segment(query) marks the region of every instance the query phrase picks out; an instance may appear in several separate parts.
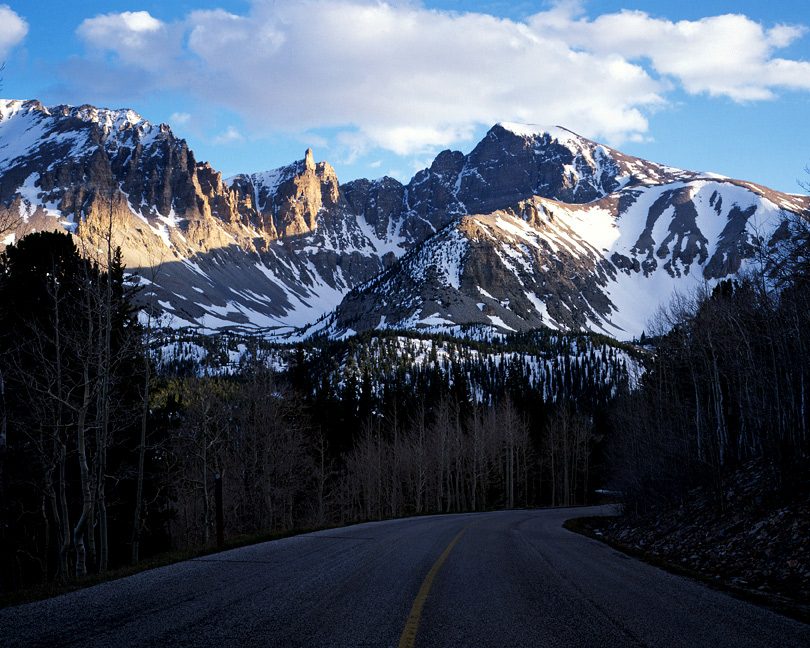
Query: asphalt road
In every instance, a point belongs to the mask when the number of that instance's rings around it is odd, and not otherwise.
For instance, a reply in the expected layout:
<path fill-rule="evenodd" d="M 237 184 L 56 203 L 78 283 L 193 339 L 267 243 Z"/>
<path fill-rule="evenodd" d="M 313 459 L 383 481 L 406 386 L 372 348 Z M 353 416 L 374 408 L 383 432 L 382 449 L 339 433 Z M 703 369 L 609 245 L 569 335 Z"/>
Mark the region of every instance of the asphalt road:
<path fill-rule="evenodd" d="M 248 547 L 162 568 L 38 603 L 0 610 L 0 646 L 104 646 L 245 646 L 280 647 L 312 646 L 617 647 L 629 646 L 772 647 L 810 647 L 810 627 L 634 560 L 598 542 L 563 530 L 560 524 L 569 517 L 600 514 L 600 508 L 435 516 L 357 525 Z"/>

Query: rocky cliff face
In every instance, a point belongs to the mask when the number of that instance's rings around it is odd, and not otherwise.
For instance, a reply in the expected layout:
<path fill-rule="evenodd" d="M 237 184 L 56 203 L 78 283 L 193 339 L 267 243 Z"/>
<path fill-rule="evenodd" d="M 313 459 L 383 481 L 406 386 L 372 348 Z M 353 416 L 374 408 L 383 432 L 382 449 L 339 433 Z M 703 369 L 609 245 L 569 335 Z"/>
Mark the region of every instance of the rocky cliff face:
<path fill-rule="evenodd" d="M 372 277 L 393 261 L 398 248 L 359 220 L 346 201 L 331 165 L 315 162 L 310 149 L 302 160 L 272 172 L 224 180 L 208 163 L 198 163 L 184 141 L 175 137 L 167 125 L 154 126 L 131 111 L 108 111 L 88 107 L 43 107 L 39 102 L 0 102 L 0 216 L 19 218 L 19 235 L 32 229 L 63 228 L 77 236 L 89 250 L 103 249 L 110 230 L 113 245 L 121 245 L 128 268 L 138 273 L 169 322 L 215 328 L 237 326 L 269 328 L 299 326 L 316 319 L 337 303 L 350 288 Z"/>
<path fill-rule="evenodd" d="M 0 218 L 18 219 L 18 231 L 61 228 L 73 233 L 90 253 L 105 249 L 108 238 L 123 249 L 126 265 L 140 276 L 144 295 L 175 325 L 285 330 L 316 322 L 308 331 L 326 330 L 336 335 L 372 327 L 455 327 L 477 323 L 505 330 L 548 326 L 573 329 L 590 328 L 625 338 L 640 333 L 648 316 L 675 288 L 688 289 L 690 282 L 718 279 L 738 270 L 754 256 L 755 232 L 766 231 L 781 212 L 800 213 L 808 209 L 808 199 L 780 194 L 752 184 L 675 169 L 633 158 L 561 129 L 497 124 L 468 155 L 446 150 L 405 185 L 391 178 L 340 183 L 329 163 L 315 161 L 310 149 L 301 160 L 277 170 L 226 179 L 195 156 L 167 125 L 152 125 L 131 111 L 62 106 L 47 108 L 36 102 L 0 101 Z"/>
<path fill-rule="evenodd" d="M 573 204 L 535 196 L 503 210 L 460 217 L 404 257 L 384 274 L 350 292 L 332 316 L 317 327 L 334 335 L 380 327 L 407 328 L 456 327 L 474 324 L 505 330 L 528 330 L 542 325 L 564 330 L 596 330 L 624 340 L 641 334 L 660 304 L 667 304 L 675 290 L 685 293 L 755 263 L 756 249 L 763 244 L 784 213 L 805 213 L 810 203 L 805 197 L 780 195 L 757 186 L 726 179 L 699 177 L 691 181 L 653 184 L 634 183 L 591 203 Z"/>
<path fill-rule="evenodd" d="M 285 238 L 309 234 L 317 230 L 319 214 L 323 211 L 346 211 L 347 204 L 341 192 L 335 170 L 326 162 L 315 164 L 312 149 L 307 149 L 304 160 L 274 171 L 246 176 L 241 175 L 229 180 L 230 185 L 238 196 L 248 198 L 243 211 L 249 220 L 272 238 Z"/>

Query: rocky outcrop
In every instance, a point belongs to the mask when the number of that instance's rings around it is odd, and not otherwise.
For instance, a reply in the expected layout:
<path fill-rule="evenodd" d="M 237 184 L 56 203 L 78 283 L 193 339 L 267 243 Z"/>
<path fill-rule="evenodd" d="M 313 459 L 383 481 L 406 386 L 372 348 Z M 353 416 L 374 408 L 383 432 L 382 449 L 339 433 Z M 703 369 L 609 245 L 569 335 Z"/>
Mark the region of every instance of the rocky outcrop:
<path fill-rule="evenodd" d="M 264 183 L 263 173 L 252 176 L 239 176 L 233 180 L 232 188 L 238 193 L 256 197 L 255 209 L 259 210 L 260 216 L 251 220 L 260 226 L 271 238 L 284 238 L 309 234 L 317 229 L 319 216 L 334 209 L 345 209 L 345 204 L 334 169 L 326 162 L 315 163 L 312 150 L 307 149 L 304 160 L 277 171 L 274 184 Z"/>
<path fill-rule="evenodd" d="M 810 604 L 810 509 L 805 493 L 786 500 L 780 496 L 770 468 L 763 462 L 748 463 L 724 477 L 720 491 L 703 486 L 689 492 L 682 505 L 671 508 L 660 507 L 639 516 L 626 515 L 608 524 L 595 524 L 593 531 L 622 545 L 630 547 L 641 553 L 727 584 L 732 587 L 765 594 L 786 596 L 805 605 Z M 804 609 L 805 618 L 810 618 L 810 609 Z"/>
<path fill-rule="evenodd" d="M 400 227 L 403 223 L 405 208 L 405 186 L 395 179 L 387 176 L 377 180 L 360 179 L 346 183 L 341 187 L 351 210 L 356 214 L 362 214 L 365 220 L 373 229 L 377 237 L 382 240 L 386 240 L 400 232 L 404 237 L 409 235 L 415 240 L 425 239 L 410 226 Z"/>

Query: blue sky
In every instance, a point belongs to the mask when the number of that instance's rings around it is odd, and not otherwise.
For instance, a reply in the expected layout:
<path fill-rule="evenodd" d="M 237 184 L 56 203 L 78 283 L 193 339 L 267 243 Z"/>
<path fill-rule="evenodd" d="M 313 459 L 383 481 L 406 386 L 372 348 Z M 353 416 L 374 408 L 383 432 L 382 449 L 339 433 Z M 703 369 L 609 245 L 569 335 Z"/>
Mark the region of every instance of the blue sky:
<path fill-rule="evenodd" d="M 810 163 L 810 5 L 804 0 L 769 3 L 738 0 L 659 2 L 604 0 L 560 0 L 555 2 L 318 0 L 247 0 L 30 2 L 0 0 L 0 56 L 6 61 L 2 97 L 39 100 L 47 105 L 87 103 L 110 108 L 132 108 L 152 122 L 167 122 L 202 159 L 227 175 L 271 169 L 301 158 L 306 147 L 335 166 L 341 181 L 389 174 L 406 181 L 444 148 L 469 151 L 495 121 L 560 125 L 630 154 L 686 169 L 720 173 L 791 192 L 801 191 L 797 181 L 810 179 L 803 169 Z"/>

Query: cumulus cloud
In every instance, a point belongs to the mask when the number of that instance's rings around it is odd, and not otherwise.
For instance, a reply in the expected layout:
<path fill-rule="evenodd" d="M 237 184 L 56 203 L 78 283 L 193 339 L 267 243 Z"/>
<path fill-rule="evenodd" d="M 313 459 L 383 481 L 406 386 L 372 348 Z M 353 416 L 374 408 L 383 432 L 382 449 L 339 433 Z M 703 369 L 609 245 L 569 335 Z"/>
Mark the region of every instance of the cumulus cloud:
<path fill-rule="evenodd" d="M 378 146 L 402 154 L 415 155 L 470 139 L 477 126 L 507 121 L 560 124 L 586 135 L 613 143 L 642 138 L 648 129 L 646 114 L 666 105 L 672 88 L 727 97 L 737 101 L 766 99 L 782 88 L 810 90 L 810 63 L 774 58 L 774 53 L 804 35 L 805 27 L 780 25 L 767 29 L 742 15 L 718 16 L 695 21 L 672 22 L 629 10 L 588 19 L 577 1 L 562 2 L 521 22 L 478 13 L 454 13 L 426 9 L 420 3 L 352 0 L 252 0 L 250 12 L 240 16 L 223 10 L 194 11 L 177 23 L 163 23 L 146 12 L 127 12 L 91 18 L 80 25 L 79 34 L 91 49 L 115 55 L 95 64 L 129 66 L 147 75 L 153 87 L 179 90 L 239 114 L 253 134 L 284 130 L 297 133 L 320 128 L 344 129 L 334 141 L 352 158 Z"/>
<path fill-rule="evenodd" d="M 244 141 L 244 137 L 235 126 L 228 126 L 225 131 L 219 134 L 212 139 L 212 144 L 223 145 Z"/>
<path fill-rule="evenodd" d="M 183 112 L 173 112 L 170 118 L 172 125 L 185 125 L 191 121 L 192 117 L 191 113 Z"/>
<path fill-rule="evenodd" d="M 570 46 L 584 49 L 596 55 L 617 55 L 629 61 L 649 61 L 654 71 L 679 83 L 688 93 L 724 96 L 738 102 L 773 98 L 777 89 L 810 90 L 810 62 L 791 61 L 773 57 L 776 50 L 786 47 L 805 34 L 806 26 L 778 25 L 769 29 L 743 15 L 731 14 L 704 18 L 699 20 L 674 22 L 652 17 L 644 12 L 625 10 L 619 13 L 604 15 L 592 20 L 570 16 L 562 22 L 546 14 L 539 14 L 529 19 L 530 26 L 537 31 L 564 38 Z"/>
<path fill-rule="evenodd" d="M 92 49 L 108 51 L 116 54 L 122 63 L 149 69 L 160 69 L 166 67 L 182 50 L 182 27 L 178 25 L 169 25 L 152 17 L 147 11 L 127 12 L 102 15 L 84 20 L 77 29 L 78 36 Z"/>
<path fill-rule="evenodd" d="M 22 18 L 7 5 L 0 5 L 0 58 L 4 59 L 8 55 L 12 48 L 21 43 L 24 39 L 28 32 L 28 23 Z"/>

